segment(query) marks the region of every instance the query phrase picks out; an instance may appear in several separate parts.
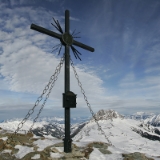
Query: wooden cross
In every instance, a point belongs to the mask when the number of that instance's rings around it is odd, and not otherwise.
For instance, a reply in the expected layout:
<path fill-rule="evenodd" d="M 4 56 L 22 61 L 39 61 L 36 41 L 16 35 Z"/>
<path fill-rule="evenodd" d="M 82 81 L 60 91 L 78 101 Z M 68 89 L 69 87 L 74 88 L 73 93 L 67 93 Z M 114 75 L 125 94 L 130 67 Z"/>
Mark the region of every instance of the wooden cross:
<path fill-rule="evenodd" d="M 70 29 L 69 30 L 70 25 L 69 20 L 69 10 L 66 10 L 65 13 L 65 33 L 63 34 L 59 34 L 34 24 L 31 24 L 31 29 L 35 30 L 53 37 L 59 39 L 65 47 L 65 72 L 65 86 L 64 91 L 66 94 L 69 90 L 70 92 L 70 55 L 69 57 L 70 46 L 73 45 L 80 47 L 89 51 L 94 52 L 94 48 L 91 47 L 77 41 L 75 41 L 69 31 Z M 70 108 L 65 108 L 65 130 L 64 147 L 64 152 L 66 152 L 67 153 L 72 151 L 71 147 L 72 143 L 72 139 L 70 137 Z"/>

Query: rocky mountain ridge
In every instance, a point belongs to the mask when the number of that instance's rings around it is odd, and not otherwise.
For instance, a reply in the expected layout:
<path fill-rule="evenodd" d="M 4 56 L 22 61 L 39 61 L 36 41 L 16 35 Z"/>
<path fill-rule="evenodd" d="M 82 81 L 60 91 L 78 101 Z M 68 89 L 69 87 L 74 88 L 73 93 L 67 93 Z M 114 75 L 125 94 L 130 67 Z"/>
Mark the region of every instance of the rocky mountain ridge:
<path fill-rule="evenodd" d="M 160 113 L 159 115 L 155 115 L 150 118 L 147 118 L 145 121 L 144 119 L 144 123 L 146 123 L 156 127 L 160 127 Z"/>
<path fill-rule="evenodd" d="M 81 158 L 85 160 L 88 159 L 92 159 L 96 156 L 100 156 L 112 159 L 120 159 L 127 160 L 128 158 L 136 160 L 137 157 L 143 160 L 160 160 L 158 149 L 159 142 L 160 132 L 157 128 L 148 124 L 143 123 L 143 122 L 131 119 L 127 119 L 114 110 L 100 110 L 95 114 L 95 118 L 99 121 L 99 123 L 107 136 L 112 143 L 112 146 L 110 146 L 104 137 L 100 132 L 93 118 L 90 120 L 85 122 L 72 124 L 71 127 L 71 135 L 73 142 L 73 154 L 65 154 L 63 151 L 63 145 L 62 141 L 64 134 L 64 124 L 53 121 L 49 122 L 45 122 L 43 121 L 37 122 L 36 126 L 33 131 L 34 137 L 30 135 L 19 134 L 19 136 L 15 138 L 15 141 L 7 145 L 7 150 L 13 150 L 9 153 L 4 153 L 6 140 L 9 133 L 4 133 L 3 127 L 8 128 L 13 130 L 12 127 L 16 127 L 18 123 L 16 120 L 16 126 L 13 121 L 8 121 L 8 123 L 4 123 L 5 126 L 0 123 L 0 127 L 2 126 L 0 133 L 0 141 L 1 151 L 0 158 L 3 160 L 2 156 L 12 158 L 16 160 L 20 159 L 23 160 L 28 160 L 27 158 L 35 156 L 40 157 L 36 160 L 50 160 L 55 159 L 59 160 L 65 157 L 65 158 L 69 160 L 73 159 L 75 160 Z M 31 153 L 28 153 L 22 157 L 22 155 L 18 157 L 20 153 L 21 147 L 20 149 L 21 144 L 16 139 L 19 138 L 24 141 L 24 146 L 30 147 L 29 150 L 34 149 Z M 56 144 L 59 148 L 52 144 L 61 141 L 61 144 Z M 27 131 L 27 126 L 31 126 L 28 124 L 26 124 L 25 128 Z M 45 141 L 47 145 L 52 145 L 49 147 L 45 146 Z M 85 147 L 79 147 L 83 144 L 85 144 Z M 40 147 L 44 148 L 40 150 L 35 148 L 40 148 Z M 52 155 L 57 156 L 57 158 L 53 158 Z M 140 147 L 144 145 L 146 147 Z M 92 144 L 91 146 L 88 144 Z M 19 147 L 19 149 L 16 148 Z"/>
<path fill-rule="evenodd" d="M 160 125 L 160 114 L 158 114 L 147 112 L 137 112 L 137 113 L 130 115 L 125 116 L 125 118 L 133 119 L 138 120 L 146 124 L 147 124 L 151 125 L 155 127 L 159 127 Z"/>
<path fill-rule="evenodd" d="M 109 120 L 110 119 L 111 120 L 115 118 L 118 118 L 123 119 L 124 117 L 124 116 L 113 110 L 102 110 L 104 109 L 100 110 L 95 114 L 95 118 L 98 120 Z M 94 121 L 94 119 L 92 116 L 91 121 Z"/>

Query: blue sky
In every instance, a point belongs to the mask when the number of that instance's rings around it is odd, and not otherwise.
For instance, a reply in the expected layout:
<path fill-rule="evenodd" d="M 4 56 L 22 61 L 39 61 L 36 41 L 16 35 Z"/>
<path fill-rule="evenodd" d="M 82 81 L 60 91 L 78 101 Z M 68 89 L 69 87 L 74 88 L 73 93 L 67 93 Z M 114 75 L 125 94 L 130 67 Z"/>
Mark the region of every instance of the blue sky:
<path fill-rule="evenodd" d="M 67 8 L 70 12 L 70 33 L 76 30 L 81 38 L 75 40 L 79 41 L 95 48 L 95 52 L 90 52 L 76 47 L 82 54 L 80 61 L 74 57 L 72 51 L 70 51 L 71 57 L 75 64 L 78 75 L 94 112 L 96 112 L 101 109 L 113 109 L 122 114 L 131 114 L 138 111 L 160 113 L 160 62 L 159 64 L 160 56 L 160 0 L 92 0 L 82 0 L 80 1 L 68 0 L 0 0 L 0 94 L 0 119 L 19 118 L 23 117 L 27 114 L 28 110 L 32 108 L 48 82 L 50 77 L 54 72 L 64 52 L 64 47 L 58 57 L 56 50 L 52 53 L 52 47 L 59 43 L 59 40 L 30 29 L 30 25 L 33 23 L 53 31 L 57 32 L 51 24 L 53 21 L 52 17 L 58 20 L 64 30 L 64 15 Z M 57 81 L 43 110 L 40 116 L 64 116 L 64 111 L 62 104 L 62 93 L 64 93 L 64 70 L 63 66 Z M 71 67 L 71 89 L 77 96 L 77 109 L 71 109 L 71 117 L 82 116 L 89 116 L 91 115 L 78 86 Z M 35 112 L 40 108 L 42 103 L 40 103 Z"/>

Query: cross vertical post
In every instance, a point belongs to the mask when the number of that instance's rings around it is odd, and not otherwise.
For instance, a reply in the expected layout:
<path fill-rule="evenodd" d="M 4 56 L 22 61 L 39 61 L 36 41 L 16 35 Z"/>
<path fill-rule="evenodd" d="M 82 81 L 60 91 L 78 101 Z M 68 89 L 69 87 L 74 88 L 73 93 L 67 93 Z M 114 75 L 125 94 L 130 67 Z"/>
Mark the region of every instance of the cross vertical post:
<path fill-rule="evenodd" d="M 72 143 L 72 141 L 70 137 L 70 108 L 65 108 L 65 114 L 64 112 L 65 120 L 65 130 L 64 147 L 64 152 L 66 152 L 67 153 L 72 151 L 71 147 Z M 69 54 L 70 49 L 69 48 L 70 46 L 66 44 L 65 47 L 65 67 L 64 65 L 65 79 L 64 85 L 65 87 L 64 92 L 70 91 L 70 57 L 69 59 L 70 53 Z M 65 12 L 65 33 L 68 33 L 69 35 L 69 12 L 67 9 Z"/>
<path fill-rule="evenodd" d="M 73 37 L 74 39 L 73 35 L 70 34 L 70 29 L 69 31 L 70 26 L 69 19 L 69 10 L 66 10 L 65 13 L 65 33 L 63 33 L 58 21 L 55 22 L 57 26 L 55 27 L 63 34 L 59 34 L 55 32 L 49 30 L 37 25 L 33 24 L 32 23 L 30 28 L 37 31 L 50 36 L 56 38 L 60 40 L 61 44 L 65 46 L 65 57 L 64 74 L 65 74 L 64 81 L 64 91 L 65 93 L 63 98 L 67 97 L 66 96 L 66 92 L 70 92 L 70 55 L 69 51 L 71 46 L 73 52 L 74 52 L 74 48 L 73 45 L 74 45 L 89 51 L 94 52 L 94 48 L 91 47 L 80 42 L 74 40 Z M 72 104 L 67 102 L 67 107 L 63 102 L 63 107 L 65 108 L 64 112 L 65 120 L 65 138 L 63 139 L 64 141 L 64 152 L 68 153 L 73 151 L 71 147 L 72 145 L 72 140 L 70 136 L 70 108 L 75 108 L 76 106 L 76 102 Z M 74 97 L 75 99 L 71 99 L 76 101 L 76 99 L 75 97 Z M 66 99 L 67 101 L 69 100 L 67 99 Z M 64 103 L 64 99 L 63 100 Z"/>

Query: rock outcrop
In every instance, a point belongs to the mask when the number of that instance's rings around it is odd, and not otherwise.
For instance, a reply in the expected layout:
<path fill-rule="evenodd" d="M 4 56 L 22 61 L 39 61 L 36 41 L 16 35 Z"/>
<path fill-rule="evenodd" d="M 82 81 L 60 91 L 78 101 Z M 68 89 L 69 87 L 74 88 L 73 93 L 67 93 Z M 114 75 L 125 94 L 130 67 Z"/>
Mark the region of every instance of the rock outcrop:
<path fill-rule="evenodd" d="M 121 155 L 125 158 L 122 160 L 155 160 L 153 158 L 149 158 L 144 155 L 143 153 L 136 152 L 134 153 L 127 154 L 123 154 Z"/>
<path fill-rule="evenodd" d="M 32 142 L 34 142 L 40 139 L 43 140 L 48 138 L 42 137 L 38 138 L 34 138 L 32 133 L 24 134 L 16 134 L 7 133 L 7 131 L 4 131 L 0 133 L 0 138 L 4 138 L 2 139 L 0 139 L 0 160 L 30 160 L 35 156 L 40 157 L 35 159 L 40 160 L 59 160 L 63 159 L 70 160 L 87 160 L 94 149 L 94 148 L 98 148 L 101 153 L 106 154 L 111 154 L 111 152 L 107 150 L 108 146 L 107 144 L 100 142 L 96 142 L 90 143 L 84 147 L 79 147 L 74 144 L 74 141 L 72 144 L 72 152 L 70 153 L 66 153 L 57 149 L 63 147 L 63 143 L 59 143 L 49 146 L 45 148 L 41 151 L 38 150 L 38 146 L 37 146 Z M 18 158 L 14 155 L 20 150 L 16 148 L 17 145 L 25 146 L 33 148 L 33 151 L 27 154 L 23 157 L 22 158 Z M 55 155 L 60 157 L 58 158 L 54 158 L 50 155 Z M 11 137 L 11 136 L 13 137 L 8 139 L 5 137 Z M 2 140 L 5 139 L 7 140 Z"/>
<path fill-rule="evenodd" d="M 96 119 L 99 120 L 109 120 L 110 119 L 111 120 L 115 118 L 119 118 L 123 119 L 125 117 L 121 115 L 117 112 L 113 110 L 102 110 L 104 109 L 100 110 L 95 114 Z M 92 117 L 91 121 L 94 120 Z"/>
<path fill-rule="evenodd" d="M 155 133 L 157 132 L 157 135 L 154 135 L 150 133 L 145 132 L 139 129 L 132 127 L 131 129 L 135 132 L 141 135 L 141 136 L 146 138 L 150 140 L 157 141 L 155 140 L 160 141 L 159 130 L 157 129 Z"/>

